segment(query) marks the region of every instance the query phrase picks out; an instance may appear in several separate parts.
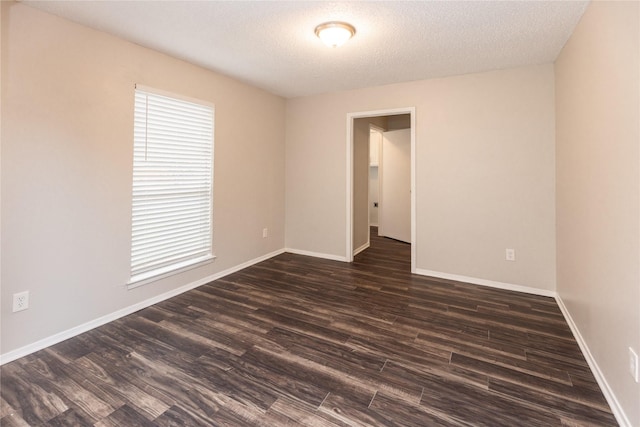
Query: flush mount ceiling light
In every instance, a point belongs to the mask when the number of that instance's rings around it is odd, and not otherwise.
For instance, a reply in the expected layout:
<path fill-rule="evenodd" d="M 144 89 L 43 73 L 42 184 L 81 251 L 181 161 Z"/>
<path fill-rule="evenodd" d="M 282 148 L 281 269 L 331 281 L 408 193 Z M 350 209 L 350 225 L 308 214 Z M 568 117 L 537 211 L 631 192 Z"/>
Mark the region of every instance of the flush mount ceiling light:
<path fill-rule="evenodd" d="M 332 21 L 333 22 L 328 22 L 318 25 L 315 29 L 315 33 L 328 47 L 339 47 L 355 35 L 356 30 L 353 26 L 347 23 Z"/>

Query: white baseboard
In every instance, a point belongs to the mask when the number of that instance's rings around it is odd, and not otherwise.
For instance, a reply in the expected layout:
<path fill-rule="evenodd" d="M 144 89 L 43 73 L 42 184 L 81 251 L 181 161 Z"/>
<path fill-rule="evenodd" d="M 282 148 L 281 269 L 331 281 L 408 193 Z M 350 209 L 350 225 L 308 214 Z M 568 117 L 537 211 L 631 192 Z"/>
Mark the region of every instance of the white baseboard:
<path fill-rule="evenodd" d="M 289 248 L 285 248 L 285 252 L 294 254 L 314 257 L 344 262 L 348 262 L 347 261 L 346 257 L 331 254 L 327 254 L 309 251 Z"/>
<path fill-rule="evenodd" d="M 589 348 L 586 342 L 582 336 L 569 311 L 565 305 L 560 295 L 556 294 L 555 299 L 577 342 L 592 372 L 610 407 L 618 423 L 622 427 L 632 427 L 631 423 L 608 383 L 604 375 L 600 369 Z"/>
<path fill-rule="evenodd" d="M 367 242 L 360 247 L 355 250 L 353 255 L 356 256 L 356 255 L 370 247 L 370 242 Z"/>
<path fill-rule="evenodd" d="M 556 296 L 556 292 L 551 290 L 542 289 L 507 283 L 459 275 L 439 272 L 430 270 L 420 269 L 416 269 L 415 274 L 426 276 L 430 276 L 445 279 L 457 281 L 484 286 L 495 288 L 515 291 L 537 295 L 543 296 L 554 297 Z"/>
<path fill-rule="evenodd" d="M 273 257 L 284 253 L 285 249 L 280 249 L 230 268 L 172 290 L 162 294 L 140 302 L 77 326 L 53 335 L 4 354 L 0 355 L 0 366 L 73 337 L 110 322 L 145 308 L 181 294 L 195 288 L 233 273 Z"/>

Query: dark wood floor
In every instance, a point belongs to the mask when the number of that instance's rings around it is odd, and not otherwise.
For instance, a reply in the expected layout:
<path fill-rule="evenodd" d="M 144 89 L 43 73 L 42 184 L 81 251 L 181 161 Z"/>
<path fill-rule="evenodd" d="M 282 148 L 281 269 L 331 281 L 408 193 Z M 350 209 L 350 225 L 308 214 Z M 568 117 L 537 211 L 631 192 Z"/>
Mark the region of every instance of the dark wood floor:
<path fill-rule="evenodd" d="M 372 246 L 349 264 L 289 254 L 281 255 L 1 367 L 0 424 L 4 427 L 25 425 L 76 426 L 192 426 L 206 425 L 265 426 L 303 425 L 308 426 L 604 426 L 617 425 L 554 299 L 411 275 L 409 265 L 410 247 L 403 243 L 372 236 Z"/>

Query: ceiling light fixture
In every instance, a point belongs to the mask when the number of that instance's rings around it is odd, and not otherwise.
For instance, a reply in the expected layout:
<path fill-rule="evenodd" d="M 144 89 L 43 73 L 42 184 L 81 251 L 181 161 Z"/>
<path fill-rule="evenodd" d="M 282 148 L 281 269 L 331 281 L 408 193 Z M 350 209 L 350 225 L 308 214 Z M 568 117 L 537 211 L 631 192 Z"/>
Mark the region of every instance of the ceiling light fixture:
<path fill-rule="evenodd" d="M 355 35 L 356 30 L 352 25 L 342 22 L 331 21 L 318 25 L 315 29 L 315 33 L 328 47 L 339 47 Z"/>

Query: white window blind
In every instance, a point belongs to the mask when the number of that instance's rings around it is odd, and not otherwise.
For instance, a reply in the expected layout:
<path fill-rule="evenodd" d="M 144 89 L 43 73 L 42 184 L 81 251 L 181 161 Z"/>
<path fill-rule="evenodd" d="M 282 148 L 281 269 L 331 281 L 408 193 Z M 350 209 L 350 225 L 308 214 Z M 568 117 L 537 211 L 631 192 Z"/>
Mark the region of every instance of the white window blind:
<path fill-rule="evenodd" d="M 212 188 L 213 166 L 213 120 L 214 112 L 212 106 L 170 97 L 137 87 L 135 91 L 132 221 L 131 275 L 129 285 L 145 283 L 160 276 L 212 259 Z"/>

